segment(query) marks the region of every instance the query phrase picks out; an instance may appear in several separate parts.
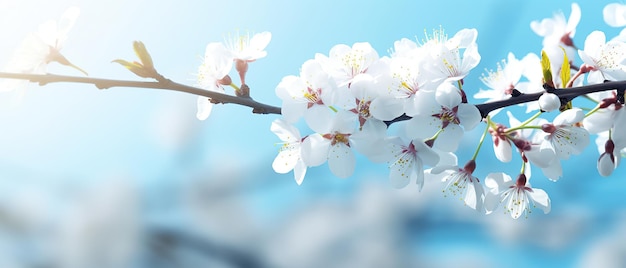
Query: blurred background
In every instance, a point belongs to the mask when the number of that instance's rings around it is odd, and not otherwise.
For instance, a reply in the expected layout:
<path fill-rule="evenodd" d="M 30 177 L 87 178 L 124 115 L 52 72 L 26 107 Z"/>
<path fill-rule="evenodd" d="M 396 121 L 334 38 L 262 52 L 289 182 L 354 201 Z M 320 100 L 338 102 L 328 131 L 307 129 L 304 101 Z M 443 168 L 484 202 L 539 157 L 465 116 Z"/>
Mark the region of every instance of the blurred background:
<path fill-rule="evenodd" d="M 624 164 L 609 178 L 601 178 L 596 171 L 597 150 L 593 138 L 586 152 L 563 163 L 564 175 L 557 183 L 546 180 L 538 169 L 532 178 L 533 186 L 544 189 L 552 198 L 552 212 L 546 215 L 536 208 L 528 218 L 513 220 L 501 211 L 485 217 L 464 206 L 458 197 L 443 197 L 441 184 L 427 181 L 421 193 L 413 183 L 400 191 L 389 186 L 387 166 L 359 158 L 355 175 L 343 180 L 331 175 L 326 165 L 309 169 L 303 184 L 298 187 L 291 174 L 275 174 L 271 167 L 280 140 L 268 129 L 277 115 L 255 115 L 246 107 L 219 104 L 205 122 L 196 119 L 196 96 L 175 92 L 130 88 L 97 89 L 88 85 L 66 83 L 41 86 L 30 84 L 19 105 L 11 105 L 12 93 L 0 94 L 0 267 L 504 267 L 554 266 L 565 267 L 626 267 L 626 216 Z M 62 51 L 66 57 L 95 77 L 134 80 L 140 79 L 111 61 L 120 58 L 134 60 L 132 41 L 141 40 L 147 46 L 160 73 L 177 82 L 193 85 L 206 45 L 233 33 L 270 31 L 273 36 L 267 50 L 268 56 L 251 64 L 247 80 L 255 100 L 281 106 L 273 90 L 284 75 L 298 75 L 301 64 L 318 53 L 327 53 L 334 44 L 369 41 L 382 57 L 401 38 L 419 40 L 441 26 L 451 36 L 462 28 L 477 28 L 481 62 L 464 81 L 469 96 L 484 86 L 478 79 L 485 69 L 492 69 L 512 51 L 519 59 L 530 52 L 540 54 L 542 38 L 532 33 L 529 22 L 553 16 L 559 10 L 569 17 L 572 2 L 564 1 L 264 1 L 178 1 L 0 0 L 0 65 L 6 64 L 23 39 L 45 21 L 58 19 L 69 6 L 79 6 L 82 11 Z M 573 42 L 582 49 L 586 35 L 595 30 L 604 30 L 610 39 L 622 29 L 609 28 L 602 19 L 602 8 L 613 1 L 588 1 L 580 3 L 583 15 Z M 477 177 L 482 178 L 494 170 L 515 174 L 518 164 L 502 165 L 494 158 L 490 144 L 486 144 L 478 159 Z M 483 128 L 478 128 L 466 136 L 457 156 L 462 164 L 471 157 Z M 80 72 L 51 63 L 49 73 L 80 76 Z M 526 116 L 522 110 L 512 109 L 520 119 Z"/>

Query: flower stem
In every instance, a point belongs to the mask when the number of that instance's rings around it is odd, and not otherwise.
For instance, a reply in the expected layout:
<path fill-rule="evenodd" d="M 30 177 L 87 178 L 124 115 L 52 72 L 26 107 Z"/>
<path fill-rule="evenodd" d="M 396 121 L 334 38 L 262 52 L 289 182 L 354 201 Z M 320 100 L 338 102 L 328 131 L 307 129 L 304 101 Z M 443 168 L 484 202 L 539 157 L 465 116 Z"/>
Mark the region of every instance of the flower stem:
<path fill-rule="evenodd" d="M 527 127 L 525 126 L 534 120 L 542 114 L 542 112 L 537 112 L 537 113 L 519 125 L 519 126 L 511 128 L 506 130 L 505 134 L 511 133 L 518 130 L 528 128 L 533 128 L 531 127 Z"/>
<path fill-rule="evenodd" d="M 601 107 L 601 105 L 599 104 L 597 105 L 591 110 L 587 113 L 585 114 L 585 118 L 586 118 L 591 115 L 598 111 Z"/>
<path fill-rule="evenodd" d="M 490 123 L 491 121 L 489 116 L 487 116 L 487 124 L 483 133 L 481 137 L 478 145 L 471 159 L 475 161 L 481 148 L 485 138 L 491 126 L 490 127 Z"/>

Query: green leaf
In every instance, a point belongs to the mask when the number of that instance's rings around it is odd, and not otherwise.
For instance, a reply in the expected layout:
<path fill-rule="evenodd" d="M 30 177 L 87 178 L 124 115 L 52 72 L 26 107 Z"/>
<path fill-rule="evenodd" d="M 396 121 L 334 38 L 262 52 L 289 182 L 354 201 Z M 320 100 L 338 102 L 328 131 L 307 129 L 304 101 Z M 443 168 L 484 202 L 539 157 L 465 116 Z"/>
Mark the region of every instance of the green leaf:
<path fill-rule="evenodd" d="M 135 62 L 129 62 L 125 60 L 119 59 L 111 61 L 117 63 L 123 66 L 135 74 L 141 77 L 145 78 L 149 78 L 153 77 L 153 73 L 149 71 L 146 70 L 142 64 Z"/>
<path fill-rule="evenodd" d="M 153 65 L 153 61 L 144 44 L 140 41 L 133 41 L 133 48 L 140 62 L 135 61 L 131 62 L 122 59 L 118 59 L 111 61 L 119 64 L 123 66 L 135 74 L 141 77 L 146 78 L 153 78 L 159 81 L 166 79 L 156 71 Z"/>
<path fill-rule="evenodd" d="M 561 48 L 563 50 L 564 56 L 563 63 L 561 67 L 560 75 L 562 84 L 560 87 L 565 88 L 571 77 L 571 69 L 568 57 L 565 50 L 562 46 Z"/>
<path fill-rule="evenodd" d="M 145 68 L 148 69 L 154 69 L 153 63 L 152 59 L 145 46 L 141 41 L 134 41 L 133 43 L 133 47 L 136 54 Z"/>
<path fill-rule="evenodd" d="M 565 50 L 562 46 L 561 48 L 563 50 L 564 56 L 563 63 L 561 67 L 560 74 L 561 81 L 562 85 L 561 87 L 564 88 L 566 87 L 571 77 L 571 69 L 568 57 Z M 572 103 L 573 102 L 569 101 L 559 109 L 561 112 L 572 108 Z"/>
<path fill-rule="evenodd" d="M 541 60 L 542 70 L 544 81 L 549 86 L 553 88 L 555 87 L 554 84 L 551 71 L 550 61 L 548 57 L 546 52 L 542 49 L 541 56 Z"/>

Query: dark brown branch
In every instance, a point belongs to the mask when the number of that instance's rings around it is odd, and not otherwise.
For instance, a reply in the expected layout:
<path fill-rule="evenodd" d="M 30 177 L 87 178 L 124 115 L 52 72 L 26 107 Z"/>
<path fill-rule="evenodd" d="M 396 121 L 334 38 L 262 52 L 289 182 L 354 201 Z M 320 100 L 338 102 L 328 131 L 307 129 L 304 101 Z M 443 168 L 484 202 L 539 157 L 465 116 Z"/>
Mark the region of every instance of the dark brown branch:
<path fill-rule="evenodd" d="M 92 84 L 101 89 L 117 87 L 151 88 L 178 91 L 211 98 L 213 103 L 231 103 L 249 107 L 253 109 L 253 113 L 268 114 L 281 114 L 281 109 L 278 107 L 260 103 L 248 97 L 244 97 L 234 96 L 176 83 L 168 79 L 157 82 L 147 82 L 116 80 L 86 77 L 65 76 L 50 74 L 31 74 L 9 73 L 0 72 L 0 78 L 22 79 L 38 83 L 41 85 L 58 82 L 67 82 Z M 614 89 L 618 91 L 618 99 L 623 102 L 623 95 L 626 88 L 626 81 L 604 82 L 606 83 L 561 89 L 555 89 L 549 90 L 560 98 L 562 103 L 570 101 L 576 97 L 586 94 Z M 516 94 L 509 99 L 476 105 L 483 118 L 487 116 L 491 111 L 506 107 L 538 100 L 543 92 L 531 94 Z M 406 114 L 389 121 L 384 121 L 388 125 L 410 119 Z"/>

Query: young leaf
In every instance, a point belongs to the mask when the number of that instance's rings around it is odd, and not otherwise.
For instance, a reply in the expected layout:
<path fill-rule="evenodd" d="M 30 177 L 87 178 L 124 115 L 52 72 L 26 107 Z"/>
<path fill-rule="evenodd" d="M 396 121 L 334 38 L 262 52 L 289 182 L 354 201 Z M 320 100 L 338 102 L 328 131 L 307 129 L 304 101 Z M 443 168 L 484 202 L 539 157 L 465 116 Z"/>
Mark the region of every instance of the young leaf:
<path fill-rule="evenodd" d="M 561 65 L 560 76 L 563 89 L 568 83 L 571 77 L 571 73 L 570 69 L 571 69 L 568 57 L 565 50 L 562 46 L 561 48 L 563 51 L 563 58 L 564 56 L 562 67 Z M 561 112 L 572 108 L 572 103 L 573 102 L 569 101 L 559 109 Z"/>
<path fill-rule="evenodd" d="M 541 60 L 542 70 L 544 81 L 547 85 L 553 88 L 555 88 L 555 87 L 552 76 L 550 62 L 546 52 L 542 49 L 541 56 Z"/>

